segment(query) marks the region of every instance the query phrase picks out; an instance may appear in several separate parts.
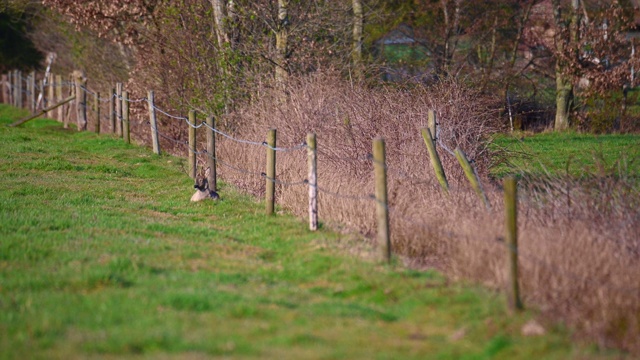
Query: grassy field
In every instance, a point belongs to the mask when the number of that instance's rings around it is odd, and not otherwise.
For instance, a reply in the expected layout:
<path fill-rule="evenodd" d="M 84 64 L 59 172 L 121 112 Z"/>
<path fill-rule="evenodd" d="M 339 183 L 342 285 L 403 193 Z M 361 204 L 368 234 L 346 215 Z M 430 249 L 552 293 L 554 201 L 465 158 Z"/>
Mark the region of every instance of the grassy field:
<path fill-rule="evenodd" d="M 528 136 L 517 134 L 513 136 L 498 136 L 495 140 L 495 149 L 506 149 L 511 151 L 506 163 L 493 169 L 493 175 L 499 178 L 508 174 L 530 174 L 534 175 L 557 174 L 568 174 L 579 177 L 588 174 L 603 175 L 640 176 L 640 136 L 627 134 L 591 135 L 572 132 L 564 133 L 544 133 Z"/>
<path fill-rule="evenodd" d="M 195 359 L 213 357 L 299 359 L 526 359 L 609 358 L 591 346 L 571 343 L 569 333 L 558 324 L 546 324 L 545 336 L 523 336 L 520 329 L 536 315 L 530 312 L 510 316 L 504 308 L 503 295 L 473 286 L 450 282 L 438 273 L 383 266 L 367 259 L 365 246 L 357 256 L 351 250 L 358 238 L 325 230 L 310 234 L 304 222 L 286 215 L 265 217 L 262 205 L 222 184 L 220 202 L 189 203 L 193 182 L 181 171 L 184 160 L 167 156 L 153 156 L 148 150 L 128 145 L 109 136 L 65 130 L 53 120 L 36 120 L 16 129 L 3 126 L 25 114 L 0 104 L 0 359 L 150 358 Z"/>

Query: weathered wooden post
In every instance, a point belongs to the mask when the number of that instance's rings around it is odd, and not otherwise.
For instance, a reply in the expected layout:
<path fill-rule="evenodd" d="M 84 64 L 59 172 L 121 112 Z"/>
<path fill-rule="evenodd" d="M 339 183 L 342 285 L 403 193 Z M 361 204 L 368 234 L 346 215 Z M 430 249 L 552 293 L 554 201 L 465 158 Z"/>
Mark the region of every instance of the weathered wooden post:
<path fill-rule="evenodd" d="M 513 177 L 508 177 L 504 179 L 504 195 L 506 222 L 506 236 L 505 240 L 507 249 L 508 262 L 508 282 L 507 287 L 509 309 L 518 311 L 523 309 L 523 305 L 520 298 L 518 275 L 518 250 L 517 227 L 517 180 Z"/>
<path fill-rule="evenodd" d="M 12 86 L 12 104 L 14 107 L 18 107 L 19 100 L 20 96 L 19 97 L 18 80 L 18 74 L 19 74 L 17 70 L 13 70 L 12 81 L 13 79 Z"/>
<path fill-rule="evenodd" d="M 117 130 L 116 127 L 116 115 L 117 117 L 116 108 L 116 104 L 117 100 L 116 95 L 116 89 L 112 89 L 109 104 L 109 120 L 110 124 L 111 132 L 115 134 Z"/>
<path fill-rule="evenodd" d="M 62 76 L 60 75 L 56 75 L 55 79 L 56 87 L 56 92 L 55 96 L 56 100 L 56 103 L 61 102 L 63 99 L 63 91 Z M 64 106 L 62 106 L 58 107 L 58 113 L 57 117 L 59 122 L 63 122 L 64 120 L 64 110 L 66 106 L 65 104 Z"/>
<path fill-rule="evenodd" d="M 37 109 L 36 108 L 36 98 L 35 93 L 36 95 L 35 83 L 36 85 L 35 79 L 36 75 L 35 71 L 32 71 L 29 76 L 28 81 L 28 98 L 29 108 L 32 113 L 35 113 Z"/>
<path fill-rule="evenodd" d="M 22 77 L 22 73 L 21 71 L 17 71 L 16 82 L 16 89 L 17 87 L 16 96 L 16 107 L 22 108 L 23 106 L 23 87 L 22 85 L 23 81 Z"/>
<path fill-rule="evenodd" d="M 266 214 L 270 215 L 274 214 L 275 206 L 275 192 L 276 170 L 276 150 L 275 152 L 276 144 L 276 129 L 269 129 L 267 136 L 267 152 L 266 185 L 265 199 L 266 201 Z"/>
<path fill-rule="evenodd" d="M 189 174 L 195 181 L 197 172 L 196 145 L 196 114 L 194 110 L 190 110 L 188 115 L 189 129 L 189 148 L 188 152 L 189 168 Z"/>
<path fill-rule="evenodd" d="M 160 148 L 158 134 L 157 120 L 155 106 L 154 90 L 149 90 L 147 96 L 149 116 L 150 122 L 150 126 L 152 141 L 153 152 L 158 155 L 160 155 Z"/>
<path fill-rule="evenodd" d="M 440 159 L 435 147 L 435 141 L 429 129 L 422 129 L 422 135 L 424 139 L 427 149 L 429 153 L 431 163 L 433 167 L 437 178 L 444 192 L 448 194 L 449 187 L 444 170 L 441 163 Z"/>
<path fill-rule="evenodd" d="M 121 83 L 116 83 L 116 132 L 118 137 L 122 137 L 123 133 L 122 128 L 122 98 L 123 84 Z"/>
<path fill-rule="evenodd" d="M 454 152 L 457 159 L 463 170 L 473 189 L 480 199 L 484 204 L 487 209 L 490 209 L 490 205 L 479 179 L 475 170 L 471 165 L 464 152 L 460 149 L 456 148 Z"/>
<path fill-rule="evenodd" d="M 317 169 L 317 154 L 316 133 L 307 133 L 308 172 L 309 200 L 309 228 L 312 232 L 318 229 L 318 206 Z"/>
<path fill-rule="evenodd" d="M 5 90 L 6 92 L 5 103 L 10 105 L 13 103 L 12 100 L 12 73 L 10 70 L 6 75 Z"/>
<path fill-rule="evenodd" d="M 9 98 L 8 91 L 9 87 L 7 86 L 8 84 L 8 75 L 6 74 L 2 74 L 1 79 L 2 84 L 0 85 L 1 87 L 0 92 L 1 90 L 2 98 L 2 102 L 5 104 L 9 103 L 9 101 L 8 96 Z"/>
<path fill-rule="evenodd" d="M 98 135 L 100 133 L 101 129 L 100 130 L 101 124 L 101 119 L 100 98 L 100 93 L 95 91 L 94 96 L 94 104 L 95 124 L 95 131 Z"/>
<path fill-rule="evenodd" d="M 389 221 L 388 209 L 387 192 L 386 159 L 384 139 L 378 138 L 373 140 L 373 160 L 375 183 L 375 191 L 376 209 L 378 228 L 378 243 L 381 253 L 381 259 L 390 264 L 392 251 L 391 247 Z"/>
<path fill-rule="evenodd" d="M 122 119 L 122 136 L 126 144 L 130 144 L 130 120 L 129 115 L 130 117 L 129 95 L 128 91 L 122 91 L 121 109 L 123 118 Z"/>
<path fill-rule="evenodd" d="M 68 127 L 69 129 L 69 123 L 71 122 L 72 110 L 72 109 L 75 104 L 75 101 L 72 105 L 72 103 L 65 105 L 65 109 L 66 111 L 64 117 L 63 124 L 63 128 L 67 129 Z M 75 99 L 76 92 L 75 79 L 73 74 L 72 72 L 69 76 L 69 80 L 70 84 L 69 89 L 69 96 L 74 96 Z"/>
<path fill-rule="evenodd" d="M 428 113 L 428 128 L 432 136 L 434 142 L 434 146 L 438 145 L 437 144 L 437 116 L 434 110 L 429 110 Z"/>
<path fill-rule="evenodd" d="M 54 78 L 56 77 L 51 73 L 49 73 L 48 78 L 47 91 L 47 95 L 48 105 L 49 107 L 56 104 L 55 95 Z M 53 112 L 47 112 L 47 117 L 54 119 L 55 119 L 55 113 Z"/>
<path fill-rule="evenodd" d="M 78 131 L 87 131 L 87 95 L 85 90 L 86 88 L 87 80 L 82 71 L 77 70 L 72 73 L 74 74 L 75 86 L 76 102 L 75 100 L 77 119 L 76 117 L 77 127 Z"/>
<path fill-rule="evenodd" d="M 207 166 L 209 169 L 209 176 L 208 181 L 210 189 L 217 192 L 217 163 L 216 156 L 215 133 L 214 131 L 215 127 L 215 118 L 212 116 L 207 116 L 206 118 L 207 130 L 206 134 L 207 140 Z"/>

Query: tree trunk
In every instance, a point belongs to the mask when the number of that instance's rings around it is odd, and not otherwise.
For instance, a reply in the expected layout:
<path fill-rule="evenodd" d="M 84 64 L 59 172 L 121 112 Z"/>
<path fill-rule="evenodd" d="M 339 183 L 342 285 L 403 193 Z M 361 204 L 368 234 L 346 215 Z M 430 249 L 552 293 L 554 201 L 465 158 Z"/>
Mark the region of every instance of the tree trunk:
<path fill-rule="evenodd" d="M 213 10 L 214 21 L 218 43 L 221 49 L 222 49 L 225 44 L 229 42 L 229 39 L 225 24 L 225 0 L 210 0 Z"/>
<path fill-rule="evenodd" d="M 276 60 L 275 79 L 277 84 L 282 85 L 286 84 L 288 77 L 287 63 L 288 53 L 288 39 L 289 21 L 288 10 L 289 0 L 278 0 L 278 22 L 276 30 Z"/>
<path fill-rule="evenodd" d="M 556 113 L 554 127 L 555 131 L 559 131 L 568 129 L 569 125 L 571 102 L 573 95 L 573 86 L 571 78 L 562 73 L 560 66 L 557 66 L 556 75 Z"/>
<path fill-rule="evenodd" d="M 554 128 L 557 131 L 566 130 L 570 124 L 570 113 L 574 90 L 573 81 L 567 70 L 570 65 L 566 61 L 561 59 L 561 56 L 566 55 L 577 59 L 578 54 L 577 52 L 579 39 L 580 15 L 579 11 L 580 5 L 580 0 L 571 0 L 572 9 L 569 27 L 568 38 L 556 36 L 556 49 L 558 53 L 556 60 L 556 114 Z M 567 34 L 562 30 L 566 28 L 560 12 L 560 4 L 559 0 L 553 0 L 554 13 L 554 17 L 558 34 Z M 567 51 L 573 52 L 567 55 Z"/>
<path fill-rule="evenodd" d="M 360 81 L 364 78 L 364 75 L 362 59 L 362 50 L 363 36 L 364 18 L 363 9 L 361 0 L 353 0 L 353 10 L 354 14 L 353 25 L 353 40 L 352 59 L 355 78 Z"/>

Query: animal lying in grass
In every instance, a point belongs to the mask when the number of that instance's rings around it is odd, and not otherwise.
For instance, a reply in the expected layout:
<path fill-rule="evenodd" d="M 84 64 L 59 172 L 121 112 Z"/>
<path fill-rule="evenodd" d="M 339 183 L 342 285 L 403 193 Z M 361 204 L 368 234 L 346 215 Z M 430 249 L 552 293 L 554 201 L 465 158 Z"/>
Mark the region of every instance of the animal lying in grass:
<path fill-rule="evenodd" d="M 207 169 L 204 175 L 200 175 L 196 176 L 194 187 L 196 191 L 191 198 L 191 202 L 195 202 L 207 199 L 218 200 L 219 196 L 216 191 L 210 189 L 209 186 L 208 179 L 209 173 L 209 169 Z"/>

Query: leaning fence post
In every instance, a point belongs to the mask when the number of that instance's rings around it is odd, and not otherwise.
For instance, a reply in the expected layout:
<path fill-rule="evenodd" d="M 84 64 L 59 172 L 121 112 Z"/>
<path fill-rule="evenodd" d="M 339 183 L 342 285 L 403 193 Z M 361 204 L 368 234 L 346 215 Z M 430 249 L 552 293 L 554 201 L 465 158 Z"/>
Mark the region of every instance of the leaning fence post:
<path fill-rule="evenodd" d="M 456 148 L 454 152 L 457 159 L 463 170 L 473 189 L 484 204 L 487 209 L 490 209 L 490 205 L 485 193 L 482 187 L 479 179 L 475 170 L 471 165 L 464 152 L 460 148 Z"/>
<path fill-rule="evenodd" d="M 153 90 L 149 90 L 147 95 L 149 115 L 150 123 L 150 127 L 152 139 L 152 144 L 153 152 L 158 155 L 160 154 L 160 149 L 158 135 L 157 120 L 155 108 L 155 99 Z"/>
<path fill-rule="evenodd" d="M 428 113 L 428 129 L 430 130 L 432 137 L 434 141 L 434 146 L 437 142 L 437 116 L 434 110 L 429 110 Z"/>
<path fill-rule="evenodd" d="M 211 190 L 217 191 L 217 161 L 216 156 L 215 133 L 214 131 L 215 127 L 215 118 L 211 115 L 206 117 L 206 124 L 208 125 L 206 130 L 207 144 L 207 166 L 209 169 L 209 174 L 208 183 Z"/>
<path fill-rule="evenodd" d="M 111 94 L 109 104 L 109 120 L 110 124 L 111 132 L 115 134 L 117 130 L 116 129 L 116 100 L 117 102 L 116 95 L 116 89 L 111 88 Z"/>
<path fill-rule="evenodd" d="M 308 168 L 308 180 L 307 178 L 309 189 L 309 228 L 312 232 L 318 229 L 318 203 L 317 196 L 318 192 L 317 183 L 317 154 L 316 133 L 307 133 L 307 140 Z"/>
<path fill-rule="evenodd" d="M 373 159 L 375 183 L 375 188 L 376 210 L 378 226 L 378 245 L 381 249 L 381 256 L 382 260 L 388 263 L 391 261 L 391 247 L 388 210 L 387 191 L 386 161 L 385 146 L 384 139 L 378 138 L 373 140 Z"/>
<path fill-rule="evenodd" d="M 505 240 L 507 249 L 508 259 L 508 285 L 507 283 L 508 303 L 511 310 L 523 310 L 523 305 L 520 298 L 518 278 L 518 250 L 517 227 L 517 180 L 513 177 L 508 177 L 504 179 L 504 195 L 506 222 L 506 236 Z"/>
<path fill-rule="evenodd" d="M 123 132 L 122 129 L 122 98 L 123 84 L 121 83 L 116 83 L 116 132 L 118 137 L 122 137 Z"/>
<path fill-rule="evenodd" d="M 192 179 L 196 180 L 196 174 L 197 170 L 196 165 L 197 165 L 196 160 L 196 114 L 194 110 L 190 110 L 188 115 L 189 135 L 189 145 L 188 153 L 189 167 L 189 174 Z"/>
<path fill-rule="evenodd" d="M 273 215 L 275 207 L 275 192 L 276 170 L 276 129 L 269 129 L 267 136 L 267 157 L 266 180 L 266 190 L 265 194 L 266 206 L 266 215 Z"/>
<path fill-rule="evenodd" d="M 444 170 L 441 163 L 440 159 L 435 147 L 435 140 L 431 133 L 430 129 L 424 129 L 424 127 L 421 131 L 429 154 L 431 163 L 433 167 L 437 178 L 444 192 L 448 194 L 449 187 Z"/>
<path fill-rule="evenodd" d="M 95 92 L 94 96 L 94 100 L 95 120 L 95 131 L 98 135 L 100 133 L 101 121 L 100 100 L 100 94 L 99 92 Z"/>
<path fill-rule="evenodd" d="M 122 109 L 122 135 L 125 143 L 130 144 L 130 120 L 129 116 L 130 114 L 129 107 L 130 109 L 129 102 L 129 95 L 128 91 L 122 91 L 122 101 L 121 105 Z"/>

